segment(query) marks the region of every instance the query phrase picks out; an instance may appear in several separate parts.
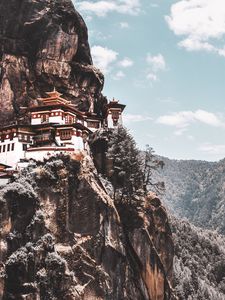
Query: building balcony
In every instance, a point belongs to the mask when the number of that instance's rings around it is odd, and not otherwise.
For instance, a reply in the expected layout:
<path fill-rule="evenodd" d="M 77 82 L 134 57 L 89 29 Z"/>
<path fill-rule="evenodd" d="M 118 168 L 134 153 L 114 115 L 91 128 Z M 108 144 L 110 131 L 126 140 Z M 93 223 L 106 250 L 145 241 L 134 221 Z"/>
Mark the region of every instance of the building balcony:
<path fill-rule="evenodd" d="M 52 134 L 40 134 L 42 135 L 38 135 L 34 136 L 34 144 L 39 144 L 53 142 L 54 140 L 54 138 Z"/>

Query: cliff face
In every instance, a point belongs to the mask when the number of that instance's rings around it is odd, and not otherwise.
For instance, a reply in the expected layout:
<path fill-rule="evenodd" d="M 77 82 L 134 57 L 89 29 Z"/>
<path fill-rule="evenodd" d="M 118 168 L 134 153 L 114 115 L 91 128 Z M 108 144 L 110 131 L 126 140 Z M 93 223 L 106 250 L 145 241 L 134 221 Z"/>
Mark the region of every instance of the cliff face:
<path fill-rule="evenodd" d="M 102 299 L 106 300 L 137 299 L 173 299 L 169 282 L 171 278 L 173 255 L 173 245 L 166 213 L 159 200 L 151 196 L 146 202 L 146 208 L 137 214 L 133 211 L 124 211 L 122 207 L 119 211 L 115 208 L 113 201 L 107 193 L 94 167 L 90 158 L 86 157 L 81 164 L 68 158 L 51 159 L 44 164 L 35 165 L 24 171 L 16 181 L 1 190 L 0 205 L 1 216 L 0 223 L 0 258 L 1 262 L 0 283 L 0 299 L 44 299 L 48 300 L 55 299 Z M 129 218 L 129 222 L 124 224 L 125 213 Z"/>
<path fill-rule="evenodd" d="M 89 156 L 80 161 L 64 157 L 59 157 L 43 163 L 35 163 L 23 171 L 14 182 L 0 189 L 0 300 L 74 300 L 78 299 L 91 300 L 120 300 L 124 299 L 137 300 L 155 300 L 174 299 L 170 285 L 173 257 L 173 243 L 166 213 L 159 200 L 155 197 L 146 198 L 146 207 L 138 211 L 126 206 L 115 207 Z M 54 87 L 82 110 L 87 111 L 89 107 L 90 97 L 95 100 L 95 109 L 100 115 L 105 100 L 101 93 L 104 80 L 103 76 L 92 64 L 88 42 L 86 25 L 69 0 L 0 0 L 0 125 L 22 114 L 22 106 L 32 106 L 37 98 Z"/>
<path fill-rule="evenodd" d="M 96 100 L 96 110 L 101 109 L 103 99 L 101 92 L 104 82 L 104 78 L 100 71 L 94 68 L 91 59 L 86 26 L 82 18 L 74 8 L 71 0 L 40 0 L 36 1 L 22 0 L 0 0 L 0 90 L 1 124 L 6 119 L 12 119 L 20 114 L 21 106 L 27 106 L 32 105 L 37 97 L 44 96 L 44 93 L 52 90 L 54 86 L 82 110 L 88 110 L 90 97 Z"/>

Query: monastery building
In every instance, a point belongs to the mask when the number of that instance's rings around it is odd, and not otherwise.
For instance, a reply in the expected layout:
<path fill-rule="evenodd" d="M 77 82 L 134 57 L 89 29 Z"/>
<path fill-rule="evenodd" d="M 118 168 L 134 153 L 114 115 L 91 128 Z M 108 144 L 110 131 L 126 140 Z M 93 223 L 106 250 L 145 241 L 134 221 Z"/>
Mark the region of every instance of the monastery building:
<path fill-rule="evenodd" d="M 122 123 L 122 113 L 125 106 L 114 100 L 108 103 L 105 108 L 106 114 L 104 118 L 99 118 L 94 112 L 94 105 L 90 104 L 89 112 L 81 112 L 69 101 L 63 98 L 61 94 L 55 90 L 47 93 L 48 97 L 39 99 L 37 98 L 39 105 L 34 106 L 27 109 L 26 113 L 30 120 L 29 124 L 17 124 L 4 127 L 0 127 L 0 165 L 4 169 L 10 168 L 16 170 L 21 162 L 28 161 L 31 159 L 38 160 L 42 160 L 51 156 L 59 154 L 88 153 L 89 149 L 88 142 L 89 136 L 97 130 L 102 129 L 114 128 Z"/>

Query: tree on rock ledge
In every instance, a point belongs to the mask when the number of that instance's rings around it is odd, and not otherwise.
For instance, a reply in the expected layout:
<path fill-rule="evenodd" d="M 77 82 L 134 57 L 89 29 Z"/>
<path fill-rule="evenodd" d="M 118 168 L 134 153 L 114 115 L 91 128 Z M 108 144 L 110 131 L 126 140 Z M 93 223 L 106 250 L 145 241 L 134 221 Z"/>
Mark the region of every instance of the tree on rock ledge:
<path fill-rule="evenodd" d="M 110 162 L 110 170 L 108 173 L 109 178 L 113 185 L 114 189 L 114 199 L 119 201 L 123 201 L 129 199 L 129 202 L 133 198 L 139 195 L 147 194 L 148 188 L 155 189 L 159 188 L 163 183 L 153 183 L 151 178 L 152 170 L 162 166 L 159 160 L 156 159 L 151 148 L 147 147 L 143 155 L 137 147 L 136 143 L 130 133 L 123 127 L 121 126 L 111 131 L 108 143 L 107 157 Z"/>
<path fill-rule="evenodd" d="M 143 176 L 141 166 L 141 162 L 138 149 L 137 150 L 136 144 L 133 138 L 126 129 L 121 126 L 112 131 L 109 139 L 107 157 L 111 162 L 112 167 L 109 173 L 109 176 L 114 188 L 114 198 L 116 198 L 116 193 L 119 192 L 121 201 L 127 197 L 131 198 L 135 194 L 143 187 Z"/>

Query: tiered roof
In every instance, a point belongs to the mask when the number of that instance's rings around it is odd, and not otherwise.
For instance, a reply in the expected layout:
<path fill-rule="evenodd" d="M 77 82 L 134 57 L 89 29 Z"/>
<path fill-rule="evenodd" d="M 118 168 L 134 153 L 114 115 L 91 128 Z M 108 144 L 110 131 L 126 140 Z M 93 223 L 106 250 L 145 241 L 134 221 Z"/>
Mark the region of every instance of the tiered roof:
<path fill-rule="evenodd" d="M 121 104 L 118 102 L 120 101 L 113 98 L 113 100 L 109 102 L 106 106 L 108 109 L 113 108 L 117 109 L 121 109 L 122 112 L 125 108 L 127 106 L 123 104 Z"/>

